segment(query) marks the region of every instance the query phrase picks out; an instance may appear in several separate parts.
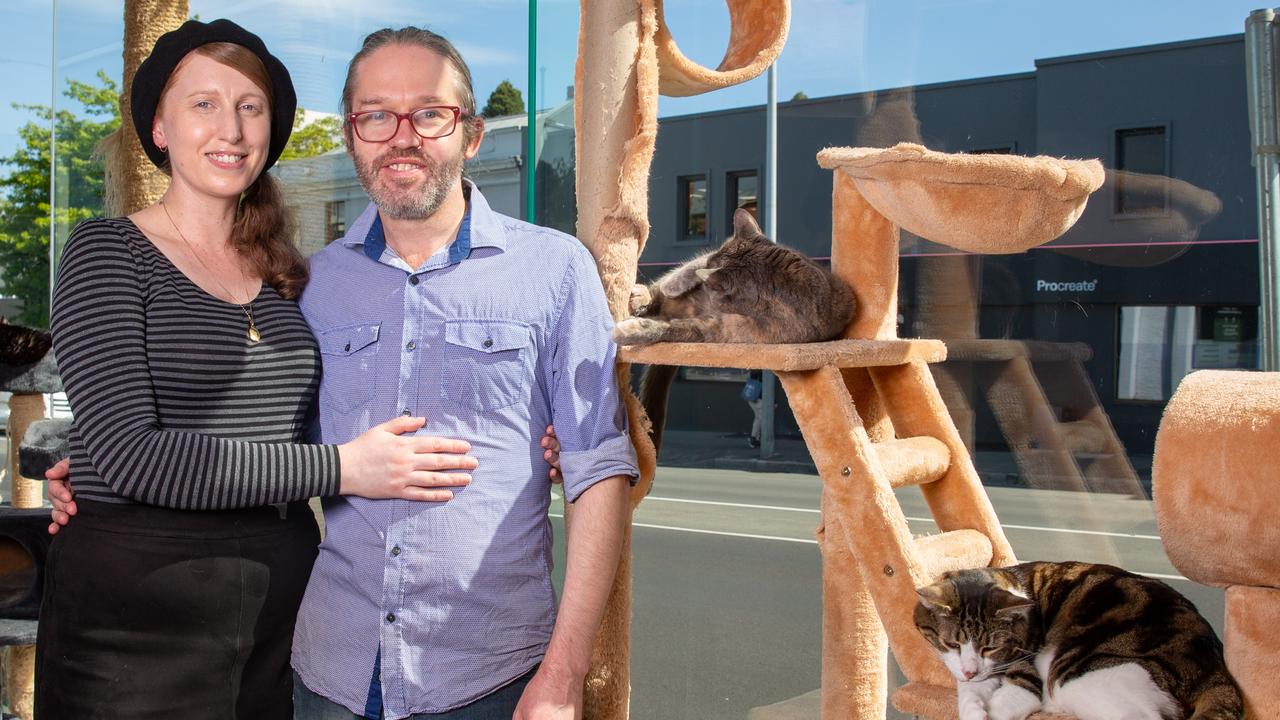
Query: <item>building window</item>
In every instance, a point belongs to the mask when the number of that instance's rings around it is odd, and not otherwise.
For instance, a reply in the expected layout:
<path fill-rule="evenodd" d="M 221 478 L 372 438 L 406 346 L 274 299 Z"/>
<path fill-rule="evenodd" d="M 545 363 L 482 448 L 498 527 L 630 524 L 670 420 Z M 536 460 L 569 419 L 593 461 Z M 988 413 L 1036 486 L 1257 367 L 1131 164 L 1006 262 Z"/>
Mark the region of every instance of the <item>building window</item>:
<path fill-rule="evenodd" d="M 679 178 L 680 194 L 680 216 L 681 220 L 680 239 L 687 241 L 704 241 L 708 238 L 707 215 L 707 199 L 708 191 L 706 175 L 694 175 Z"/>
<path fill-rule="evenodd" d="M 1257 308 L 1253 306 L 1126 306 L 1121 308 L 1117 398 L 1121 400 L 1164 401 L 1170 397 L 1184 376 L 1196 369 L 1251 369 L 1257 367 Z"/>
<path fill-rule="evenodd" d="M 346 230 L 345 209 L 345 201 L 331 201 L 325 203 L 325 215 L 326 219 L 325 240 L 326 244 L 345 235 Z"/>
<path fill-rule="evenodd" d="M 1166 141 L 1166 129 L 1161 126 L 1117 130 L 1115 140 L 1116 171 L 1115 190 L 1115 206 L 1117 214 L 1140 214 L 1165 211 L 1167 205 L 1168 184 L 1162 180 L 1154 182 L 1145 176 L 1166 177 L 1168 173 Z"/>
<path fill-rule="evenodd" d="M 727 209 L 725 226 L 730 232 L 733 227 L 733 215 L 737 208 L 744 208 L 750 212 L 757 222 L 761 220 L 759 208 L 759 183 L 757 171 L 748 171 L 730 172 L 727 176 L 727 196 L 731 201 Z"/>

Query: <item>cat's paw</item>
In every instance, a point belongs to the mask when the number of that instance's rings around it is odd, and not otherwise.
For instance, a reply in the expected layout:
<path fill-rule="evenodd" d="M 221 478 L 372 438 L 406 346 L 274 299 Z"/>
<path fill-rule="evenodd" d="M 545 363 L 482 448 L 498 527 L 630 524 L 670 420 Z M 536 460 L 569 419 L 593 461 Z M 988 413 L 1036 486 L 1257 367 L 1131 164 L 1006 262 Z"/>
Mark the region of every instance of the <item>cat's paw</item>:
<path fill-rule="evenodd" d="M 997 678 L 989 678 L 981 681 L 961 681 L 957 683 L 957 699 L 959 720 L 989 720 L 988 707 L 988 701 L 1001 684 Z"/>
<path fill-rule="evenodd" d="M 638 316 L 644 314 L 652 303 L 652 297 L 649 288 L 645 285 L 637 284 L 632 287 L 629 302 L 629 311 L 632 316 Z"/>
<path fill-rule="evenodd" d="M 646 318 L 631 317 L 620 322 L 613 328 L 612 337 L 617 345 L 645 345 L 659 342 L 667 324 L 663 322 Z"/>
<path fill-rule="evenodd" d="M 988 704 L 988 714 L 991 720 L 1024 720 L 1033 713 L 1041 708 L 1041 700 L 1038 696 L 1026 689 L 1012 684 L 1006 683 L 996 690 Z"/>

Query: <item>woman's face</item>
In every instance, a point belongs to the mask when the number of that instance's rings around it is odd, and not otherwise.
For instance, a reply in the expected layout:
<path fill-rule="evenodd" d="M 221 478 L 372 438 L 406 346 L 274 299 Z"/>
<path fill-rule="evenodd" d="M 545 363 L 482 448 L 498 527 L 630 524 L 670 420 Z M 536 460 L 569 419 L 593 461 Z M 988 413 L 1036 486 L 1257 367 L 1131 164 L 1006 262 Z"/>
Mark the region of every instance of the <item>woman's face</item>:
<path fill-rule="evenodd" d="M 187 56 L 176 70 L 170 86 L 161 99 L 153 126 L 153 139 L 157 146 L 167 149 L 173 183 L 180 183 L 197 194 L 219 198 L 236 198 L 256 180 L 265 164 L 270 145 L 271 124 L 267 93 L 239 71 L 205 56 L 193 53 Z"/>

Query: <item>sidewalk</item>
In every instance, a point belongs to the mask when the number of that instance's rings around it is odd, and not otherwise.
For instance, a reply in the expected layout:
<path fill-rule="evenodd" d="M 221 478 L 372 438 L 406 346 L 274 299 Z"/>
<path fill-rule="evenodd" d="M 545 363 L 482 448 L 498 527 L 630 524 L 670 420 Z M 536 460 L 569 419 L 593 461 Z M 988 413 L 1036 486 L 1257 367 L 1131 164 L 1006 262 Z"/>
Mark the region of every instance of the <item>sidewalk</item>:
<path fill-rule="evenodd" d="M 797 435 L 777 436 L 773 456 L 762 458 L 759 449 L 748 447 L 746 433 L 730 434 L 696 431 L 666 431 L 659 459 L 660 466 L 739 470 L 755 472 L 817 474 L 817 470 L 802 438 Z M 1022 478 L 1012 454 L 1006 451 L 979 450 L 975 454 L 974 463 L 984 486 L 995 487 L 1028 487 Z M 1130 460 L 1142 481 L 1148 497 L 1150 492 L 1151 455 L 1131 455 Z"/>

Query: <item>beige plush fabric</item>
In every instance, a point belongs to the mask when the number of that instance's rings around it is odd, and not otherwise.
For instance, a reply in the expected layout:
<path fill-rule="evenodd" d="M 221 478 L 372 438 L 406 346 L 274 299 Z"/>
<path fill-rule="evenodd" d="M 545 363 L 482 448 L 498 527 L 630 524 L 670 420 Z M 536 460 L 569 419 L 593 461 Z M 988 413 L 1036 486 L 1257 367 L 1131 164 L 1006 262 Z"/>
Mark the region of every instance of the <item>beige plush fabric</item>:
<path fill-rule="evenodd" d="M 656 36 L 661 94 L 669 96 L 691 96 L 738 84 L 754 78 L 765 71 L 781 53 L 788 32 L 790 12 L 789 0 L 731 0 L 727 2 L 731 23 L 729 43 L 724 57 L 715 70 L 709 69 L 690 60 L 680 51 L 662 16 L 662 0 L 656 0 L 660 21 Z"/>
<path fill-rule="evenodd" d="M 633 363 L 752 369 L 767 369 L 777 371 L 810 370 L 830 365 L 837 367 L 866 367 L 896 365 L 914 361 L 938 362 L 946 358 L 946 349 L 942 342 L 934 340 L 840 340 L 820 343 L 763 345 L 724 343 L 667 343 L 639 347 L 625 346 L 621 351 L 620 359 Z"/>
<path fill-rule="evenodd" d="M 1280 471 L 1276 463 L 1276 448 L 1280 446 L 1280 373 L 1206 370 L 1186 375 L 1165 410 L 1157 436 L 1153 469 L 1153 493 L 1161 537 L 1171 561 L 1186 576 L 1200 583 L 1222 587 L 1237 585 L 1280 588 Z"/>
<path fill-rule="evenodd" d="M 789 0 L 728 0 L 733 29 L 724 61 L 718 71 L 707 70 L 683 58 L 661 18 L 661 0 L 580 0 L 579 55 L 575 71 L 576 181 L 578 208 L 577 236 L 593 252 L 614 319 L 624 318 L 640 255 L 648 233 L 648 177 L 656 136 L 659 85 L 667 94 L 695 94 L 749 80 L 767 68 L 783 48 L 789 20 Z M 630 533 L 628 528 L 620 566 L 593 653 L 593 663 L 586 682 L 584 714 L 589 720 L 627 718 L 629 710 Z M 628 389 L 624 394 L 642 478 L 632 493 L 633 505 L 639 503 L 651 486 L 657 455 L 648 437 L 649 423 L 637 399 Z M 620 360 L 616 375 L 620 387 L 629 388 L 630 365 Z"/>
<path fill-rule="evenodd" d="M 1020 252 L 1056 239 L 1077 220 L 1090 193 L 1099 188 L 1105 178 L 1101 163 L 1095 160 L 1065 160 L 1043 156 L 1032 158 L 1010 155 L 969 155 L 933 152 L 919 145 L 903 143 L 888 149 L 852 148 L 831 148 L 818 153 L 819 165 L 850 175 L 867 201 L 894 224 L 926 239 L 968 252 L 991 254 Z"/>
<path fill-rule="evenodd" d="M 1166 408 L 1158 431 L 1153 469 L 1153 493 L 1162 542 L 1173 564 L 1186 576 L 1200 583 L 1226 588 L 1227 603 L 1224 642 L 1228 667 L 1244 692 L 1248 719 L 1280 718 L 1280 642 L 1274 629 L 1280 625 L 1280 524 L 1280 485 L 1275 450 L 1280 443 L 1280 373 L 1204 370 L 1186 376 Z"/>

